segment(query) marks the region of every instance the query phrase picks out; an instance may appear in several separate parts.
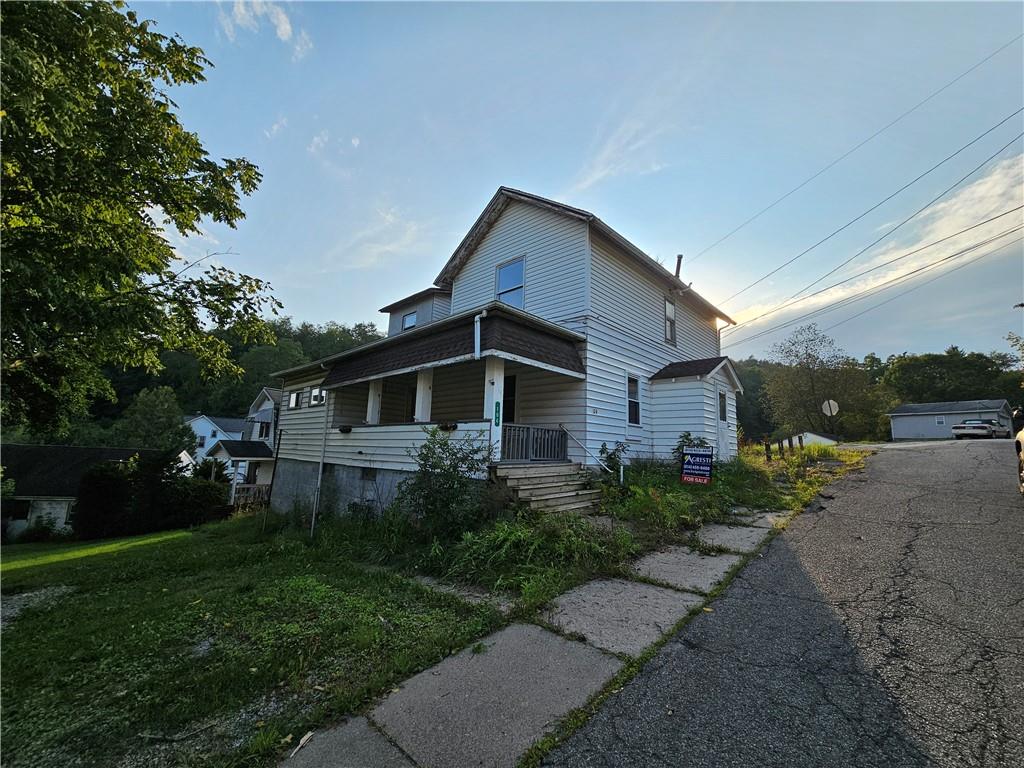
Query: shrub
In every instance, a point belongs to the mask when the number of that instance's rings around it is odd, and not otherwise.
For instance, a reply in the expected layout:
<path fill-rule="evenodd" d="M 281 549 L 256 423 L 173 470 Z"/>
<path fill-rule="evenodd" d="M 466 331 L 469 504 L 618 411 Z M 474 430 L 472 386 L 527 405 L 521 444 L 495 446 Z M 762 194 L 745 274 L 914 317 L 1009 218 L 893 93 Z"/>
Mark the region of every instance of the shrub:
<path fill-rule="evenodd" d="M 599 457 L 609 469 L 613 477 L 617 480 L 622 462 L 623 455 L 628 451 L 629 446 L 622 442 L 617 442 L 613 448 L 609 449 L 607 443 L 602 443 L 599 452 Z"/>
<path fill-rule="evenodd" d="M 429 535 L 446 540 L 457 538 L 462 532 L 478 526 L 485 517 L 483 476 L 489 460 L 489 448 L 473 437 L 455 438 L 436 427 L 425 429 L 428 437 L 412 455 L 417 467 L 413 476 L 400 484 L 393 506 L 395 510 L 418 522 Z"/>
<path fill-rule="evenodd" d="M 206 458 L 192 467 L 192 475 L 195 477 L 226 484 L 230 483 L 225 464 L 213 458 Z"/>
<path fill-rule="evenodd" d="M 687 431 L 680 435 L 673 450 L 673 457 L 677 466 L 681 465 L 683 457 L 684 448 L 697 447 L 705 448 L 710 447 L 710 444 L 704 437 L 694 438 L 691 433 Z"/>
<path fill-rule="evenodd" d="M 44 515 L 33 520 L 32 524 L 17 537 L 17 543 L 27 543 L 59 541 L 70 537 L 70 532 L 58 528 L 54 520 L 50 516 Z"/>
<path fill-rule="evenodd" d="M 88 469 L 80 483 L 75 510 L 72 521 L 73 530 L 77 538 L 85 540 L 111 537 L 123 534 L 128 527 L 129 511 L 132 495 L 132 484 L 129 469 L 125 464 L 105 462 Z"/>

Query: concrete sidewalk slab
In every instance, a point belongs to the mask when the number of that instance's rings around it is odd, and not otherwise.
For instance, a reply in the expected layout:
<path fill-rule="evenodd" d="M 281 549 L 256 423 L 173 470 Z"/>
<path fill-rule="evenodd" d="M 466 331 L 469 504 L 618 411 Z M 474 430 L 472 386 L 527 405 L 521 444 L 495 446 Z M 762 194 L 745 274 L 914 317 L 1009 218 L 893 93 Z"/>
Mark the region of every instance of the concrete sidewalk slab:
<path fill-rule="evenodd" d="M 787 521 L 791 515 L 787 513 L 775 512 L 762 512 L 749 517 L 740 518 L 745 525 L 767 529 L 775 528 L 777 524 Z"/>
<path fill-rule="evenodd" d="M 418 764 L 432 768 L 466 768 L 470 766 L 513 768 L 524 751 L 562 716 L 581 705 L 623 666 L 620 660 L 584 644 L 568 640 L 533 625 L 513 624 L 484 639 L 482 653 L 467 649 L 408 680 L 371 712 L 371 718 Z"/>
<path fill-rule="evenodd" d="M 514 605 L 513 600 L 507 596 L 491 593 L 484 589 L 474 586 L 448 583 L 427 575 L 419 574 L 413 577 L 414 581 L 430 589 L 452 595 L 472 604 L 489 604 L 504 614 L 508 614 Z"/>
<path fill-rule="evenodd" d="M 633 571 L 641 575 L 682 589 L 708 593 L 722 579 L 732 566 L 740 560 L 740 556 L 727 554 L 710 556 L 700 554 L 686 547 L 672 547 L 649 554 L 639 560 L 634 566 Z"/>
<path fill-rule="evenodd" d="M 296 754 L 280 763 L 280 768 L 372 768 L 414 768 L 410 761 L 363 717 L 354 717 L 336 727 L 316 732 Z"/>
<path fill-rule="evenodd" d="M 666 633 L 694 607 L 703 601 L 700 597 L 642 583 L 616 579 L 590 581 L 556 598 L 552 609 L 544 615 L 547 620 L 564 631 L 581 634 L 588 643 L 604 650 L 636 656 Z"/>
<path fill-rule="evenodd" d="M 703 542 L 710 545 L 722 547 L 733 551 L 748 553 L 754 551 L 767 534 L 766 529 L 755 527 L 733 526 L 722 524 L 705 525 L 697 531 L 698 538 Z"/>

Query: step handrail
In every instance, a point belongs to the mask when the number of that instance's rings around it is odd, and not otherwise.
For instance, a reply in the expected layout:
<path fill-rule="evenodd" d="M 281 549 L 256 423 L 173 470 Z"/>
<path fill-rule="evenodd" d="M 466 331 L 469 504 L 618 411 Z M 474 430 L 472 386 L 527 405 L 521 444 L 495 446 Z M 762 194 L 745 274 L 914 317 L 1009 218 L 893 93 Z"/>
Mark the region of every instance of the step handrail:
<path fill-rule="evenodd" d="M 600 458 L 596 456 L 581 442 L 566 428 L 564 424 L 560 423 L 559 426 L 564 432 L 592 458 L 606 471 L 611 474 L 613 474 L 612 470 Z"/>

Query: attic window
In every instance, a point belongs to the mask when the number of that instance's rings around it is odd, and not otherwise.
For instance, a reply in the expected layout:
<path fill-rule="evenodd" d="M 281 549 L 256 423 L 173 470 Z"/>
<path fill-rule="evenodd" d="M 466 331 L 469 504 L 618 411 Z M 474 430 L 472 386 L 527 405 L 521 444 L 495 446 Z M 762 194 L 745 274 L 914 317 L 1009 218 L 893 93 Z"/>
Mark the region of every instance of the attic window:
<path fill-rule="evenodd" d="M 667 343 L 676 344 L 676 325 L 675 304 L 671 299 L 665 298 L 665 340 Z"/>
<path fill-rule="evenodd" d="M 497 266 L 496 295 L 497 300 L 519 309 L 524 309 L 524 257 Z"/>
<path fill-rule="evenodd" d="M 319 406 L 326 401 L 326 394 L 320 387 L 313 387 L 310 391 L 309 407 Z"/>
<path fill-rule="evenodd" d="M 417 311 L 412 311 L 414 312 L 407 313 L 402 316 L 401 329 L 403 331 L 415 328 L 417 323 Z"/>

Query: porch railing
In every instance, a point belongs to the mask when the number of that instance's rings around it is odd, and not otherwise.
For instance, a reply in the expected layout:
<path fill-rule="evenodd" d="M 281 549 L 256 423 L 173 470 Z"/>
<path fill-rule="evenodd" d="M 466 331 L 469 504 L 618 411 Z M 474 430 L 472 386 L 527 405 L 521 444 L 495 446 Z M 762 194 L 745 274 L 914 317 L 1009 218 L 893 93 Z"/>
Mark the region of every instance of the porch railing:
<path fill-rule="evenodd" d="M 237 506 L 247 504 L 268 502 L 270 497 L 270 490 L 271 486 L 268 484 L 239 484 L 235 486 L 233 503 Z"/>
<path fill-rule="evenodd" d="M 516 424 L 504 424 L 502 428 L 502 442 L 501 455 L 502 461 L 566 461 L 568 457 L 568 442 L 567 435 L 561 428 L 550 428 Z"/>

